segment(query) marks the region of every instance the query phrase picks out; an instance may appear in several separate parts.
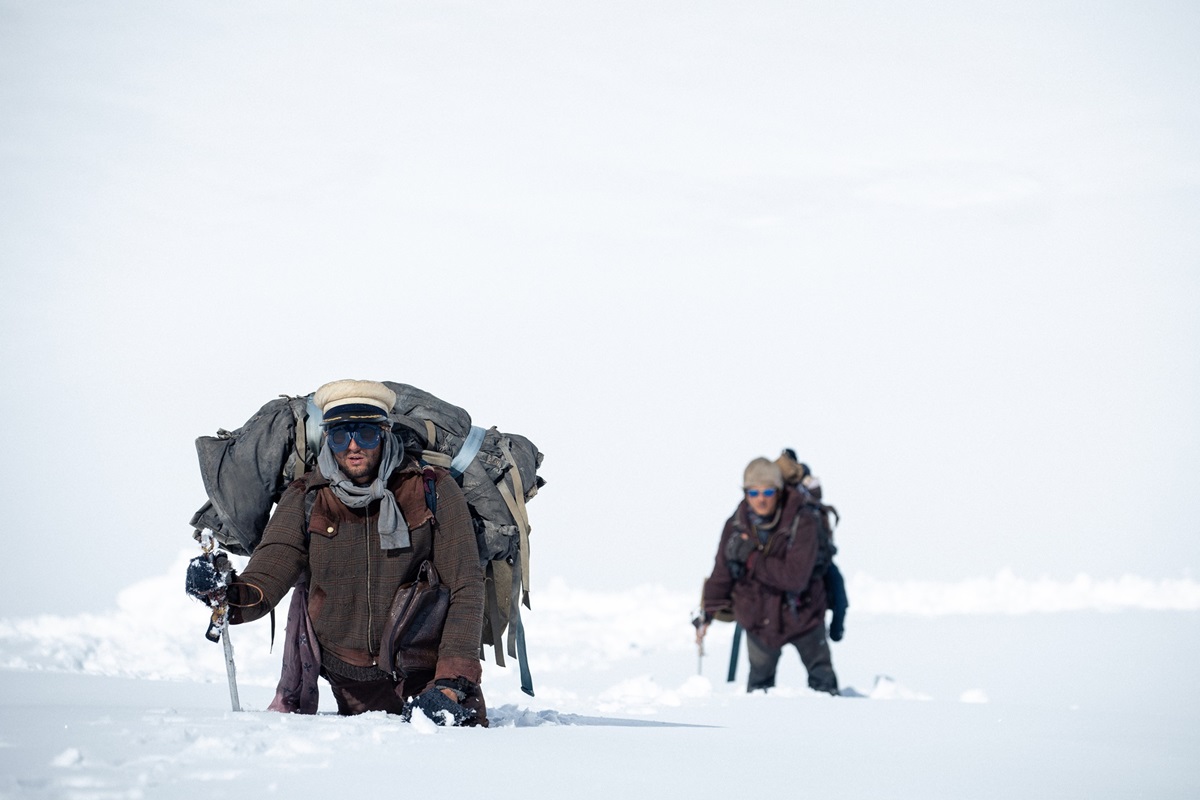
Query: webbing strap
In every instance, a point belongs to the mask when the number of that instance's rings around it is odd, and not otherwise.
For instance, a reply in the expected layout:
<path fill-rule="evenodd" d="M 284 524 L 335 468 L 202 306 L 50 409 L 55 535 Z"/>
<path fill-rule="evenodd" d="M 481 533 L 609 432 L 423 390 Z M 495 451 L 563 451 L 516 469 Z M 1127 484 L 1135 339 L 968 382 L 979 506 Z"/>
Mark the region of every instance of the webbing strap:
<path fill-rule="evenodd" d="M 521 681 L 521 688 L 523 692 L 532 697 L 534 694 L 531 675 L 529 668 L 523 624 L 518 612 L 515 622 L 517 630 L 517 636 L 518 658 Z"/>
<path fill-rule="evenodd" d="M 509 656 L 516 658 L 518 655 L 516 647 L 517 635 L 517 630 L 520 620 L 520 607 L 521 585 L 520 567 L 519 562 L 513 565 L 513 576 L 509 596 L 509 624 L 507 640 L 507 649 Z"/>
<path fill-rule="evenodd" d="M 428 464 L 445 468 L 449 468 L 451 460 L 449 456 L 432 450 L 425 450 L 421 452 L 421 460 Z"/>
<path fill-rule="evenodd" d="M 437 434 L 437 430 L 432 421 L 424 418 L 423 422 L 426 430 L 427 448 L 421 452 L 421 458 L 424 463 L 449 469 L 451 462 L 450 457 L 433 449 L 436 443 Z"/>
<path fill-rule="evenodd" d="M 292 402 L 292 398 L 286 394 L 280 396 L 288 400 L 294 417 L 293 440 L 293 452 L 290 459 L 285 464 L 284 476 L 288 477 L 287 473 L 290 468 L 290 479 L 294 480 L 303 476 L 308 471 L 307 452 L 307 405 L 305 411 L 299 411 Z"/>
<path fill-rule="evenodd" d="M 497 488 L 505 502 L 517 525 L 521 532 L 523 538 L 527 525 L 522 516 L 520 507 L 513 493 L 506 484 L 503 480 L 497 484 Z"/>
<path fill-rule="evenodd" d="M 509 496 L 515 500 L 514 507 L 510 508 L 519 527 L 529 529 L 529 523 L 526 508 L 525 510 L 523 484 L 517 464 L 513 457 L 507 440 L 502 439 L 499 444 L 501 450 L 511 468 L 506 472 L 511 478 L 513 485 L 513 491 Z"/>
<path fill-rule="evenodd" d="M 295 433 L 296 451 L 303 469 L 307 464 L 307 433 L 305 429 L 305 421 L 297 417 Z M 293 478 L 300 477 L 293 470 Z"/>
<path fill-rule="evenodd" d="M 529 557 L 529 527 L 521 515 L 522 507 L 517 501 L 505 482 L 501 480 L 497 487 L 505 502 L 517 523 L 519 531 L 519 547 L 518 562 L 514 565 L 514 569 L 520 572 L 521 576 L 519 580 L 514 580 L 514 585 L 523 584 L 524 592 L 524 604 L 529 608 L 529 586 L 528 579 Z"/>
<path fill-rule="evenodd" d="M 529 669 L 523 625 L 520 609 L 520 599 L 521 576 L 514 575 L 510 600 L 509 627 L 507 646 L 509 655 L 518 659 L 522 691 L 530 696 L 534 696 L 531 674 Z M 528 608 L 528 592 L 525 592 L 525 600 Z M 514 565 L 514 569 L 519 569 L 519 565 Z"/>
<path fill-rule="evenodd" d="M 489 561 L 486 568 L 486 578 L 485 583 L 487 595 L 486 604 L 490 610 L 488 622 L 491 629 L 491 637 L 497 665 L 501 667 L 505 666 L 503 655 L 503 647 L 501 643 L 503 637 L 502 630 L 502 624 L 499 613 L 499 602 L 493 564 Z"/>
<path fill-rule="evenodd" d="M 521 580 L 524 589 L 523 602 L 526 607 L 530 609 L 529 592 L 529 540 L 530 526 L 524 500 L 523 483 L 515 460 L 512 456 L 508 441 L 501 438 L 500 448 L 511 467 L 505 474 L 510 475 L 514 487 L 511 491 L 503 480 L 498 484 L 498 488 L 518 526 L 520 534 L 519 548 Z"/>
<path fill-rule="evenodd" d="M 484 440 L 485 429 L 477 426 L 472 426 L 458 453 L 452 461 L 449 468 L 455 479 L 465 472 L 477 454 Z"/>

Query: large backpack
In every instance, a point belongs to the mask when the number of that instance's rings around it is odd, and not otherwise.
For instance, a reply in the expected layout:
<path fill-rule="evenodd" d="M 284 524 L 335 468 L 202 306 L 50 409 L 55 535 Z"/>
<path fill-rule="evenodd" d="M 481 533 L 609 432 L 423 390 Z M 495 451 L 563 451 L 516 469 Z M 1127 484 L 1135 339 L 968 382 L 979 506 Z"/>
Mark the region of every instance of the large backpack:
<path fill-rule="evenodd" d="M 830 550 L 826 555 L 826 560 L 831 560 L 836 551 L 833 541 L 834 529 L 841 519 L 835 507 L 822 503 L 822 490 L 820 484 L 807 465 L 797 460 L 793 451 L 786 448 L 774 462 L 780 469 L 785 484 L 800 492 L 807 505 L 813 508 L 818 517 L 818 526 L 823 548 Z"/>
<path fill-rule="evenodd" d="M 802 493 L 810 510 L 816 517 L 820 536 L 820 547 L 817 567 L 822 571 L 825 583 L 827 606 L 832 612 L 830 627 L 830 637 L 835 641 L 841 641 L 845 617 L 849 604 L 844 578 L 832 558 L 838 553 L 833 540 L 835 528 L 840 521 L 840 516 L 834 506 L 822 502 L 822 488 L 806 463 L 799 462 L 791 449 L 785 449 L 775 462 L 780 468 L 785 483 Z"/>
<path fill-rule="evenodd" d="M 523 691 L 533 694 L 520 611 L 522 603 L 529 609 L 529 521 L 525 505 L 545 482 L 536 472 L 544 457 L 526 437 L 473 426 L 468 412 L 407 384 L 384 382 L 398 397 L 389 417 L 407 452 L 417 455 L 422 463 L 447 468 L 463 490 L 473 522 L 482 565 L 486 573 L 485 618 L 481 646 L 492 645 L 497 665 L 505 665 L 502 642 L 507 629 L 507 654 L 518 659 Z M 198 438 L 196 444 L 207 501 L 190 519 L 197 535 L 207 528 L 224 547 L 235 554 L 250 555 L 260 540 L 274 506 L 290 483 L 314 467 L 322 442 L 321 413 L 309 395 L 282 396 L 267 403 L 240 428 Z"/>

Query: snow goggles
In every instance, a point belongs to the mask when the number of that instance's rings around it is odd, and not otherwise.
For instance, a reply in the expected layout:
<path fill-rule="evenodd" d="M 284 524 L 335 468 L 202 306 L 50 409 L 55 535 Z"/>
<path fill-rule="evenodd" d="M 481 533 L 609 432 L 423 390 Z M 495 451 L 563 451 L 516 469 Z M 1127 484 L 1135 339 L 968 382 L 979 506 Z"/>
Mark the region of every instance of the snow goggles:
<path fill-rule="evenodd" d="M 746 497 L 755 498 L 761 496 L 768 498 L 773 497 L 777 491 L 775 488 L 764 489 L 766 490 L 750 489 L 745 490 Z"/>
<path fill-rule="evenodd" d="M 379 446 L 382 438 L 383 429 L 377 425 L 369 424 L 351 424 L 334 427 L 327 431 L 327 442 L 332 450 L 339 453 L 348 449 L 352 440 L 363 450 L 371 450 Z"/>

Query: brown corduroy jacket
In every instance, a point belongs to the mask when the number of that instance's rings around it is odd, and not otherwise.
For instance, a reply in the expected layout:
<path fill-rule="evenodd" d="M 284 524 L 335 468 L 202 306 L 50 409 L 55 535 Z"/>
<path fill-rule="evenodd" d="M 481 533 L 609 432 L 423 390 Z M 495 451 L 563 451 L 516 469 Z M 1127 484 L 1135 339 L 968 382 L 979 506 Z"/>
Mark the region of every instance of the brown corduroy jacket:
<path fill-rule="evenodd" d="M 385 622 L 397 587 L 415 580 L 421 563 L 429 558 L 452 595 L 439 649 L 435 679 L 463 677 L 478 684 L 481 676 L 479 653 L 484 603 L 484 578 L 470 515 L 462 492 L 446 470 L 436 469 L 436 521 L 426 504 L 422 474 L 413 460 L 408 460 L 389 477 L 388 488 L 393 491 L 411 531 L 411 547 L 384 551 L 380 546 L 378 527 L 379 500 L 362 509 L 351 509 L 340 502 L 317 470 L 292 483 L 285 492 L 245 570 L 236 577 L 230 591 L 232 623 L 248 622 L 267 614 L 305 572 L 309 572 L 309 613 L 319 646 L 347 664 L 364 667 L 376 665 Z M 305 494 L 317 492 L 307 527 L 305 523 Z"/>

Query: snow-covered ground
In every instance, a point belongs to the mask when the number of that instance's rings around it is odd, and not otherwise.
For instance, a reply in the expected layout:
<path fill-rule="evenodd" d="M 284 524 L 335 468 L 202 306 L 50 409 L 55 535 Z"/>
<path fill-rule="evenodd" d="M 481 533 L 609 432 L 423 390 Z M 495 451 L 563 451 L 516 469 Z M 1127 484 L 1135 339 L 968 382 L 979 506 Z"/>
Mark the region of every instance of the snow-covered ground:
<path fill-rule="evenodd" d="M 687 618 L 696 598 L 652 586 L 611 594 L 578 591 L 555 579 L 535 593 L 526 619 L 537 697 L 521 694 L 514 669 L 487 668 L 484 677 L 493 720 L 490 730 L 441 729 L 378 714 L 339 719 L 327 694 L 316 718 L 265 713 L 279 665 L 265 621 L 233 630 L 243 712 L 231 713 L 220 647 L 203 639 L 205 609 L 182 595 L 182 558 L 162 574 L 122 591 L 115 611 L 0 621 L 0 797 L 205 797 L 237 792 L 315 797 L 357 792 L 445 791 L 456 797 L 729 797 L 750 787 L 778 796 L 811 791 L 838 797 L 1192 798 L 1200 794 L 1200 693 L 1194 688 L 1200 585 L 1191 581 L 1024 580 L 1009 573 L 953 585 L 893 584 L 853 575 L 847 638 L 834 646 L 835 666 L 850 697 L 835 698 L 809 692 L 797 657 L 785 654 L 776 692 L 751 695 L 725 680 L 732 628 L 716 625 L 699 663 Z"/>

